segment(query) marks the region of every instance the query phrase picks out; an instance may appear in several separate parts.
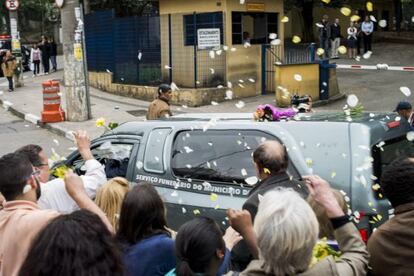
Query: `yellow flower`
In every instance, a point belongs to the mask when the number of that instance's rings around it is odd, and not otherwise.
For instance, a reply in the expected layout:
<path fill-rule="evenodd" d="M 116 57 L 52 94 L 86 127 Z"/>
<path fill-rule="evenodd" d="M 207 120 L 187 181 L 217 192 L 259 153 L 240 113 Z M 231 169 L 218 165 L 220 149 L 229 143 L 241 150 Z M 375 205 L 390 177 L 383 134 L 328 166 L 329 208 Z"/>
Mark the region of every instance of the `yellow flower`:
<path fill-rule="evenodd" d="M 211 193 L 210 198 L 210 200 L 214 202 L 217 201 L 218 197 L 218 195 L 214 193 Z"/>
<path fill-rule="evenodd" d="M 292 42 L 296 44 L 300 43 L 301 42 L 301 38 L 298 36 L 296 35 L 292 37 Z"/>
<path fill-rule="evenodd" d="M 65 165 L 61 165 L 63 166 L 60 166 L 54 169 L 51 173 L 53 175 L 59 178 L 63 179 L 65 176 L 65 175 L 69 169 L 70 168 Z"/>
<path fill-rule="evenodd" d="M 106 123 L 104 118 L 99 118 L 95 121 L 97 122 L 95 123 L 97 127 L 104 127 Z"/>

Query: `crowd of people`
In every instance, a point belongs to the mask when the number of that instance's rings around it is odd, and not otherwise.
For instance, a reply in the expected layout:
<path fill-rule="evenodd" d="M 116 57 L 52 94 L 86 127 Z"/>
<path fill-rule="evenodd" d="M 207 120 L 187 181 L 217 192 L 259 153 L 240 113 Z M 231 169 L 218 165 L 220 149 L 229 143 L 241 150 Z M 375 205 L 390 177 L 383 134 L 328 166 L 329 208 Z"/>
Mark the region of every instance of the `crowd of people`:
<path fill-rule="evenodd" d="M 372 38 L 374 30 L 374 24 L 369 16 L 366 16 L 362 22 L 358 21 L 350 21 L 349 27 L 346 30 L 346 43 L 349 59 L 355 59 L 359 55 L 361 55 L 361 47 L 363 47 L 363 54 L 370 52 L 372 54 Z M 339 58 L 338 50 L 340 46 L 342 37 L 340 22 L 338 18 L 335 18 L 334 22 L 330 24 L 328 15 L 324 15 L 320 23 L 317 24 L 317 29 L 319 40 L 319 48 L 323 49 L 324 51 L 323 57 L 335 59 Z"/>
<path fill-rule="evenodd" d="M 293 179 L 287 174 L 288 156 L 285 146 L 276 141 L 266 141 L 255 149 L 252 157 L 260 181 L 254 186 L 241 210 L 228 209 L 227 214 L 231 226 L 224 231 L 213 219 L 200 215 L 181 226 L 176 232 L 168 227 L 164 202 L 152 184 L 144 183 L 131 187 L 126 179 L 117 177 L 107 181 L 104 166 L 95 160 L 90 148 L 90 139 L 85 131 L 74 133 L 79 153 L 85 162 L 85 175 L 80 176 L 69 170 L 63 179 L 50 180 L 48 158 L 43 149 L 36 145 L 28 145 L 0 158 L 0 191 L 2 195 L 0 217 L 0 275 L 9 276 L 22 275 L 175 275 L 179 276 L 202 275 L 348 275 L 411 275 L 414 271 L 414 266 L 408 261 L 414 252 L 414 247 L 410 241 L 414 236 L 412 224 L 414 216 L 414 189 L 411 181 L 414 177 L 414 159 L 407 157 L 396 160 L 385 169 L 381 181 L 381 188 L 395 209 L 395 217 L 384 224 L 373 233 L 366 246 L 350 217 L 342 194 L 332 189 L 328 182 L 317 176 L 305 176 L 302 181 Z M 331 249 L 336 253 L 314 261 L 313 250 L 322 238 L 329 238 Z"/>
<path fill-rule="evenodd" d="M 38 43 L 34 44 L 30 50 L 30 57 L 27 59 L 30 64 L 30 69 L 33 73 L 33 78 L 39 75 L 41 71 L 40 69 L 41 65 L 43 69 L 43 74 L 49 75 L 50 71 L 55 72 L 57 71 L 57 45 L 52 37 L 42 36 L 41 41 Z M 9 48 L 2 57 L 1 64 L 1 69 L 3 73 L 4 77 L 6 77 L 8 81 L 8 91 L 13 93 L 14 89 L 14 82 L 13 77 L 21 73 L 16 72 L 18 66 L 16 58 L 12 53 L 12 52 Z M 26 54 L 24 50 L 22 54 L 24 58 Z M 52 69 L 50 69 L 50 64 L 52 65 Z M 27 48 L 23 47 L 22 46 L 22 50 Z"/>

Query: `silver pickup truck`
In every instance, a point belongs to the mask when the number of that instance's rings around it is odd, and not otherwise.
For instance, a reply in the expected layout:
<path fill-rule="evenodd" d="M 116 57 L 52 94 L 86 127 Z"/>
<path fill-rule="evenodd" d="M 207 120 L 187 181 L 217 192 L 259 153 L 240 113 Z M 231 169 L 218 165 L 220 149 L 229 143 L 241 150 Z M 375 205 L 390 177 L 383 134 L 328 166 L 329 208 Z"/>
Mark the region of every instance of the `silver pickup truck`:
<path fill-rule="evenodd" d="M 377 226 L 387 220 L 392 211 L 389 203 L 382 195 L 378 184 L 383 168 L 398 156 L 414 154 L 414 144 L 406 139 L 409 124 L 392 114 L 382 114 L 364 113 L 350 118 L 339 112 L 323 112 L 310 115 L 304 114 L 293 120 L 277 122 L 254 122 L 249 114 L 187 114 L 161 121 L 133 122 L 125 123 L 92 142 L 93 152 L 97 158 L 107 165 L 108 178 L 117 175 L 124 176 L 134 183 L 145 181 L 153 184 L 165 200 L 168 207 L 168 219 L 171 227 L 175 228 L 196 215 L 204 215 L 214 217 L 220 224 L 227 225 L 224 212 L 228 208 L 241 208 L 252 186 L 256 183 L 255 170 L 251 155 L 255 148 L 266 140 L 279 140 L 287 146 L 290 161 L 288 172 L 293 177 L 299 179 L 304 175 L 315 173 L 326 179 L 336 188 L 342 191 L 349 204 L 362 232 L 369 234 Z M 78 152 L 73 152 L 64 163 L 80 170 L 82 163 Z"/>

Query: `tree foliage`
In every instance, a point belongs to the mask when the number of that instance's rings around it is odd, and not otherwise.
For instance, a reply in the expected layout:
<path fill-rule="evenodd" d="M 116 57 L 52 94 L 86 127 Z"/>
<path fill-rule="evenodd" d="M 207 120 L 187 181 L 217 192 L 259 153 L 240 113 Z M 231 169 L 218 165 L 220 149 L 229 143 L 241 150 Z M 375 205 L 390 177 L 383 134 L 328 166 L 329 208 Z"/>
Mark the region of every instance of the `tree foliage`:
<path fill-rule="evenodd" d="M 145 1 L 143 0 L 89 0 L 91 10 L 101 10 L 114 9 L 117 15 L 121 17 L 126 16 L 139 16 L 145 14 L 154 13 L 158 13 L 158 1 L 150 0 Z"/>

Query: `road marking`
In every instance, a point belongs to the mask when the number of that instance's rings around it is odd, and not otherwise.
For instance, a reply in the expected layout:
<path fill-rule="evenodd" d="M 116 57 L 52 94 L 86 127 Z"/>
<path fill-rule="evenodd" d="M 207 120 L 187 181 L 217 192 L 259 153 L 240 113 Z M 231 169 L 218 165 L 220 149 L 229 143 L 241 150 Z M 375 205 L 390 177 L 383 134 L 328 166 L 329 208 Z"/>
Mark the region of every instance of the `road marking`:
<path fill-rule="evenodd" d="M 24 118 L 25 120 L 34 124 L 37 125 L 40 120 L 40 117 L 37 116 L 29 113 L 30 114 L 25 114 Z"/>

